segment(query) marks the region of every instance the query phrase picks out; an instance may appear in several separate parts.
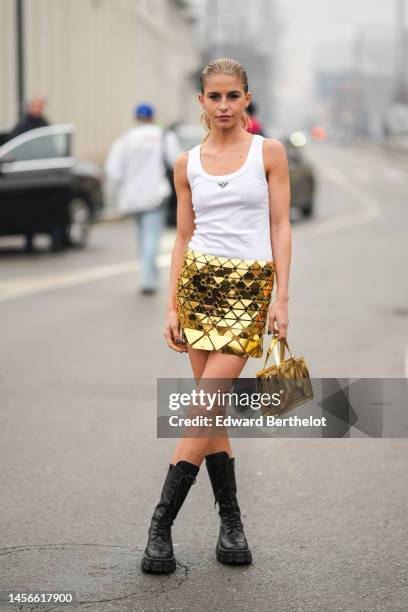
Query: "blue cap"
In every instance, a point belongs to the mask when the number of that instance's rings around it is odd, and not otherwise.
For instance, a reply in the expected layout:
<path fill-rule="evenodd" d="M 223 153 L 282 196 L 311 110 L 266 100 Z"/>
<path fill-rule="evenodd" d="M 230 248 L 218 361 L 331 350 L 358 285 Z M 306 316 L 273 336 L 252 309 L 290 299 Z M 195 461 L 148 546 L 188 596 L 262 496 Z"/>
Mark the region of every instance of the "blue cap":
<path fill-rule="evenodd" d="M 143 103 L 144 104 L 140 104 L 135 108 L 134 113 L 137 118 L 150 118 L 152 117 L 154 113 L 154 109 L 151 105 Z"/>

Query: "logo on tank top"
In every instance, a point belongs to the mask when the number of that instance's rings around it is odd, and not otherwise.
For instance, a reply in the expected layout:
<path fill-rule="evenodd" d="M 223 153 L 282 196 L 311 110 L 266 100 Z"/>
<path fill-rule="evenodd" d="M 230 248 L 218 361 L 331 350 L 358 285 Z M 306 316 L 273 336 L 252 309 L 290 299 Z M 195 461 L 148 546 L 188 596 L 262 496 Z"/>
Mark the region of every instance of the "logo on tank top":
<path fill-rule="evenodd" d="M 219 182 L 218 184 L 221 188 L 225 188 L 228 184 L 228 182 Z"/>

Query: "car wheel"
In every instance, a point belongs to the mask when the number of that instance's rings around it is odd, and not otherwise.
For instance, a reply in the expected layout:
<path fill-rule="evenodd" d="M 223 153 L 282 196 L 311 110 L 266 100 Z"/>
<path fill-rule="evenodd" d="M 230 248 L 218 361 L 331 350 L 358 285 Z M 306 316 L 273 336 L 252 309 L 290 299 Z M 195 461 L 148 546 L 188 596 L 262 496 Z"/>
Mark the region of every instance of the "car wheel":
<path fill-rule="evenodd" d="M 69 219 L 70 219 L 69 223 L 64 230 L 64 241 L 66 245 L 76 247 L 83 247 L 87 244 L 91 220 L 91 214 L 88 204 L 85 199 L 79 196 L 75 196 L 69 203 L 68 207 Z"/>

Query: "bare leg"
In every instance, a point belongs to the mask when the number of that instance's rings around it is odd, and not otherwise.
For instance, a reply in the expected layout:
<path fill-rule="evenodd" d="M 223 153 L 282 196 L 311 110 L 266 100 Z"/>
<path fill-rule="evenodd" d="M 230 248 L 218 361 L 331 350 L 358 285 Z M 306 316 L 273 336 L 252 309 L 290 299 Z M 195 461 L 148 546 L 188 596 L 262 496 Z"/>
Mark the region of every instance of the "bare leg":
<path fill-rule="evenodd" d="M 207 362 L 210 351 L 206 350 L 198 349 L 194 348 L 189 345 L 187 345 L 190 361 L 194 377 L 195 377 L 196 383 L 198 383 L 202 376 Z"/>
<path fill-rule="evenodd" d="M 225 391 L 229 390 L 231 379 L 238 378 L 247 361 L 247 357 L 227 354 L 217 351 L 202 351 L 198 349 L 189 349 L 189 352 L 193 370 L 197 382 L 197 390 L 204 387 L 206 391 L 210 391 L 211 384 L 206 382 L 206 379 L 225 379 Z M 175 464 L 180 460 L 186 460 L 198 466 L 200 466 L 206 454 L 224 450 L 232 457 L 232 453 L 230 443 L 228 436 L 223 437 L 192 437 L 186 436 L 180 439 L 173 456 L 172 463 Z M 201 353 L 208 353 L 206 358 L 202 355 L 191 353 L 194 351 Z M 222 390 L 222 382 L 221 385 L 217 385 L 217 389 Z M 201 413 L 205 414 L 205 407 Z M 215 388 L 211 390 L 215 393 Z M 201 377 L 198 379 L 201 371 Z"/>
<path fill-rule="evenodd" d="M 205 350 L 195 349 L 188 345 L 188 351 L 193 372 L 196 382 L 198 383 L 202 376 L 207 362 L 210 351 Z M 216 436 L 208 439 L 208 446 L 206 450 L 206 455 L 223 451 L 227 452 L 230 457 L 232 456 L 232 451 L 229 437 Z"/>

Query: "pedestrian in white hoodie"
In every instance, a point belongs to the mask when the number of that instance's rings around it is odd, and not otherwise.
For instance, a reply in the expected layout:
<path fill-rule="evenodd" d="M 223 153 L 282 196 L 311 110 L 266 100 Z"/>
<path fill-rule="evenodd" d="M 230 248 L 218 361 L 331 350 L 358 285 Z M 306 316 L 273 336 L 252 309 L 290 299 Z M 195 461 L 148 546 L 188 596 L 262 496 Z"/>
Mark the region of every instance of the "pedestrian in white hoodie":
<path fill-rule="evenodd" d="M 171 130 L 164 130 L 154 123 L 154 108 L 148 104 L 139 104 L 134 111 L 138 123 L 113 143 L 105 164 L 105 171 L 119 211 L 134 216 L 137 229 L 139 258 L 141 267 L 139 286 L 143 294 L 152 294 L 157 290 L 159 277 L 156 261 L 161 235 L 165 226 L 171 189 L 166 173 L 166 164 L 172 168 L 177 157 L 182 152 L 176 135 Z"/>

